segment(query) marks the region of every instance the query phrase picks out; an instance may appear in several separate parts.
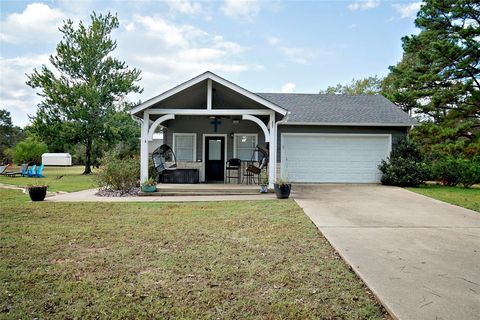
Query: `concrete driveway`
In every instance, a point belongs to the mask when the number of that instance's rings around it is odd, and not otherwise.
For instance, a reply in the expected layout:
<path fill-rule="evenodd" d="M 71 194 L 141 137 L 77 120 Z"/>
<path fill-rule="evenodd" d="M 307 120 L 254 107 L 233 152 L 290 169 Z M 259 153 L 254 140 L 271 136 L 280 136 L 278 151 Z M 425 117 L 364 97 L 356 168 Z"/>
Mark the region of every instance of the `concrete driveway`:
<path fill-rule="evenodd" d="M 295 185 L 293 196 L 296 201 L 335 248 L 377 296 L 393 316 L 402 319 L 480 319 L 480 213 L 454 206 L 399 188 L 374 185 L 315 185 L 305 186 Z"/>

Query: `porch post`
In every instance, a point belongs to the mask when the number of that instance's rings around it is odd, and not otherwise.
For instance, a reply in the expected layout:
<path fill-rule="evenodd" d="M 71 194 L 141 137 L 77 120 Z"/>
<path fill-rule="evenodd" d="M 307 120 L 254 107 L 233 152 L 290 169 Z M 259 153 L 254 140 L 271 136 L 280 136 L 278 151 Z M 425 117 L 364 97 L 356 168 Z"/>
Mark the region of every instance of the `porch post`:
<path fill-rule="evenodd" d="M 140 155 L 140 181 L 141 183 L 148 179 L 148 141 L 149 119 L 149 115 L 147 111 L 144 111 L 143 121 L 141 125 L 141 132 Z"/>
<path fill-rule="evenodd" d="M 270 136 L 269 147 L 269 162 L 268 166 L 269 170 L 268 169 L 269 175 L 269 180 L 268 178 L 269 184 L 268 186 L 271 190 L 274 186 L 274 184 L 276 177 L 276 140 L 275 119 L 275 115 L 273 112 L 271 115 L 270 113 L 269 126 L 269 132 Z"/>

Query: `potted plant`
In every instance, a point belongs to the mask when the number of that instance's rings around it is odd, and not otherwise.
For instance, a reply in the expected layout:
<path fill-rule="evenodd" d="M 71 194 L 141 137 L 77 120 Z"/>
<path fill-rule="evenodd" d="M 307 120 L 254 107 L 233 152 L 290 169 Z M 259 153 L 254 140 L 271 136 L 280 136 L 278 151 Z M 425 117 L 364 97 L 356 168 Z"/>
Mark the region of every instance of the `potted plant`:
<path fill-rule="evenodd" d="M 28 192 L 31 200 L 34 201 L 43 201 L 45 198 L 47 193 L 48 185 L 36 182 L 34 184 L 27 187 Z"/>
<path fill-rule="evenodd" d="M 156 181 L 152 178 L 149 178 L 143 182 L 141 186 L 141 190 L 144 192 L 156 192 L 157 190 L 157 185 Z"/>
<path fill-rule="evenodd" d="M 291 184 L 287 181 L 289 180 L 285 179 L 279 178 L 274 184 L 274 188 L 276 196 L 279 199 L 288 199 L 291 191 Z"/>
<path fill-rule="evenodd" d="M 267 193 L 268 191 L 268 173 L 266 170 L 264 175 L 262 175 L 260 185 L 260 193 Z"/>

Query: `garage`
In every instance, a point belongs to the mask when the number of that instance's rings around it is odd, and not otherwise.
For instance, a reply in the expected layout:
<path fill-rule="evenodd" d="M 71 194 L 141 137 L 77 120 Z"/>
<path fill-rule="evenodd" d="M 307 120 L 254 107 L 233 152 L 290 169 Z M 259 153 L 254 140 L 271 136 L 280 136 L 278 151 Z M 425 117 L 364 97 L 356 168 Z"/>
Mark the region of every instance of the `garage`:
<path fill-rule="evenodd" d="M 381 175 L 378 166 L 382 159 L 388 158 L 391 148 L 391 134 L 322 134 L 282 133 L 281 138 L 281 170 L 283 176 L 287 175 L 289 180 L 293 182 L 314 183 L 379 183 Z"/>

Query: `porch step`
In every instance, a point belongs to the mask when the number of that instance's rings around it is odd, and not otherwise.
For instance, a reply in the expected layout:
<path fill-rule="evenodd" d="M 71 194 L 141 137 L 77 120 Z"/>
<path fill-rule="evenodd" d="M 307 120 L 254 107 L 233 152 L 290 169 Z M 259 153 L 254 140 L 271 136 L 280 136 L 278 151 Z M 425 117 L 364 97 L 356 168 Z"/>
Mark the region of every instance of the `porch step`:
<path fill-rule="evenodd" d="M 155 192 L 149 193 L 141 192 L 137 195 L 142 196 L 152 196 L 156 197 L 169 196 L 214 196 L 235 195 L 260 195 L 260 192 L 210 192 L 206 191 L 198 192 L 182 192 L 162 191 L 158 191 L 160 192 Z"/>
<path fill-rule="evenodd" d="M 256 195 L 260 194 L 258 185 L 252 186 L 218 185 L 181 185 L 177 186 L 173 185 L 159 185 L 157 188 L 157 192 L 152 193 L 148 193 L 142 192 L 138 194 L 141 196 L 191 196 L 220 195 Z"/>

